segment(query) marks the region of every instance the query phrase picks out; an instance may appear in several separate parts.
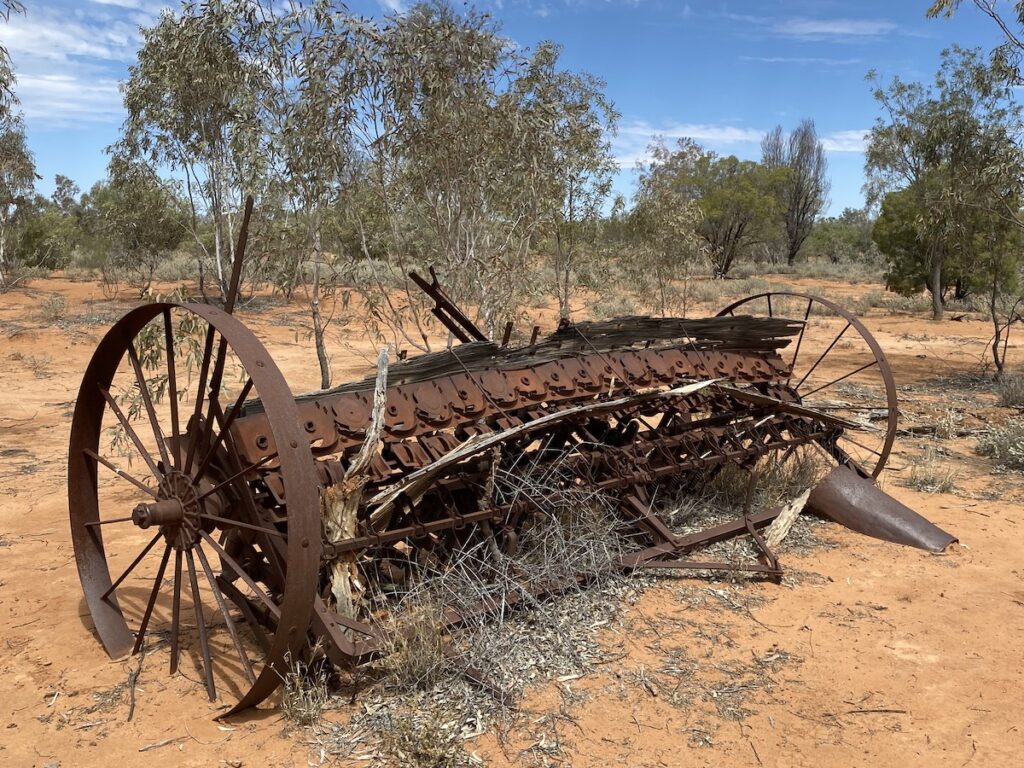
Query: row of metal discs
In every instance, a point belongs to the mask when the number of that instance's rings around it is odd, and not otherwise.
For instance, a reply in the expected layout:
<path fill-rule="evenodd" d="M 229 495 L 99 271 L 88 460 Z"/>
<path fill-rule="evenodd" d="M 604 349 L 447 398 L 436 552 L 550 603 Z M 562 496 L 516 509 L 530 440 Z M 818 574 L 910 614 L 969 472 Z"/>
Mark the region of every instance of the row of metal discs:
<path fill-rule="evenodd" d="M 455 429 L 466 435 L 511 427 L 521 423 L 516 413 L 526 415 L 544 404 L 545 409 L 600 396 L 622 395 L 631 390 L 669 386 L 693 378 L 721 378 L 744 382 L 772 382 L 784 377 L 788 372 L 779 355 L 771 352 L 719 352 L 674 347 L 597 353 L 543 363 L 527 369 L 467 371 L 422 382 L 392 386 L 387 390 L 385 441 L 397 443 L 415 436 L 439 443 L 427 448 L 442 455 L 459 443 L 450 433 Z M 343 392 L 299 404 L 300 415 L 316 456 L 353 452 L 361 444 L 370 420 L 372 392 Z M 240 418 L 235 424 L 241 452 L 248 462 L 257 463 L 277 451 L 262 414 Z M 414 465 L 429 459 L 426 454 L 404 459 Z"/>

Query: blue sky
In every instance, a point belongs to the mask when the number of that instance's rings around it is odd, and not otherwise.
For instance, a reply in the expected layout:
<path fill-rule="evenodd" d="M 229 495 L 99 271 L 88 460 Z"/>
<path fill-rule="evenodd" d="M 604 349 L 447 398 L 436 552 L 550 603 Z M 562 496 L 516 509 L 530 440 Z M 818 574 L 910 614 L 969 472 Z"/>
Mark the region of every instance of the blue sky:
<path fill-rule="evenodd" d="M 508 36 L 524 47 L 549 38 L 564 46 L 563 62 L 569 69 L 590 71 L 607 81 L 607 92 L 623 117 L 613 147 L 622 167 L 615 188 L 628 196 L 633 191 L 633 168 L 655 134 L 670 140 L 686 135 L 721 153 L 757 159 L 761 134 L 780 123 L 788 130 L 806 116 L 814 119 L 827 149 L 832 179 L 831 212 L 862 204 L 863 136 L 878 114 L 864 75 L 872 67 L 884 76 L 930 81 L 938 65 L 940 51 L 952 43 L 991 49 L 998 41 L 998 29 L 968 3 L 952 21 L 925 19 L 928 0 L 776 0 L 769 2 L 703 0 L 480 0 L 475 6 L 493 12 Z M 27 0 L 28 14 L 0 27 L 0 38 L 10 51 L 20 81 L 17 86 L 44 194 L 52 190 L 54 173 L 70 176 L 84 189 L 105 175 L 105 147 L 116 140 L 123 113 L 117 87 L 139 43 L 138 25 L 150 24 L 166 3 L 159 0 Z M 402 10 L 405 0 L 353 0 L 347 7 L 366 16 Z"/>

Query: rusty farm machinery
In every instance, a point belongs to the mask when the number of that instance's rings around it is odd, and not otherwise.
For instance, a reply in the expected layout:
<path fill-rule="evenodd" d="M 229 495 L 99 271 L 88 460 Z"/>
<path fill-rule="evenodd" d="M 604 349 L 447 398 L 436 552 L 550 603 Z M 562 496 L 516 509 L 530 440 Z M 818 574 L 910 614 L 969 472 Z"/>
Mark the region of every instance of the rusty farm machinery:
<path fill-rule="evenodd" d="M 172 674 L 187 651 L 200 670 L 211 700 L 225 687 L 238 698 L 232 713 L 256 705 L 278 688 L 291 661 L 319 653 L 340 668 L 358 664 L 387 650 L 379 619 L 351 587 L 414 579 L 425 561 L 438 568 L 471 537 L 486 537 L 496 555 L 515 551 L 519 535 L 543 502 L 522 493 L 503 493 L 491 480 L 496 472 L 536 471 L 550 461 L 560 461 L 560 482 L 595 489 L 615 501 L 615 526 L 644 541 L 616 564 L 623 570 L 739 568 L 777 577 L 780 565 L 761 534 L 780 509 L 745 509 L 742 516 L 683 536 L 659 518 L 652 498 L 663 483 L 731 465 L 756 473 L 766 460 L 783 463 L 808 450 L 831 467 L 810 494 L 808 508 L 865 534 L 938 552 L 955 540 L 880 490 L 876 484 L 896 438 L 898 410 L 892 371 L 878 344 L 858 318 L 828 300 L 798 293 L 766 293 L 731 304 L 714 317 L 699 319 L 629 317 L 599 322 L 566 323 L 519 346 L 487 339 L 433 281 L 416 277 L 455 343 L 448 348 L 398 361 L 367 379 L 295 397 L 267 349 L 233 313 L 240 259 L 226 305 L 159 302 L 132 309 L 104 336 L 84 375 L 74 412 L 69 459 L 70 520 L 79 574 L 96 633 L 111 657 L 139 651 L 155 631 L 169 641 Z M 761 556 L 745 565 L 688 559 L 707 543 L 747 535 Z M 537 597 L 557 593 L 564 585 L 534 582 L 523 572 L 520 589 Z M 452 627 L 466 617 L 452 610 L 445 616 Z M 213 611 L 221 617 L 211 638 Z"/>

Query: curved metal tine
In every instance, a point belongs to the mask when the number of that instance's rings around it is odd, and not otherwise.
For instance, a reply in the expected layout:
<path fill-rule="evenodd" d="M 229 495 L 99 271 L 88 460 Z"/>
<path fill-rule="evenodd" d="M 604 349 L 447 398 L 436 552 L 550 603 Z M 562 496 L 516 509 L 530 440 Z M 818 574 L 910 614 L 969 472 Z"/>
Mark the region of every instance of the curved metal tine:
<path fill-rule="evenodd" d="M 198 497 L 197 501 L 201 501 L 242 477 L 246 474 L 264 465 L 277 457 L 278 453 L 276 451 L 241 470 L 230 477 L 204 493 Z"/>
<path fill-rule="evenodd" d="M 807 327 L 809 317 L 813 302 L 809 297 L 801 329 L 795 349 L 794 354 L 789 367 L 790 372 L 785 384 L 789 385 L 793 375 L 802 343 Z"/>
<path fill-rule="evenodd" d="M 191 550 L 185 550 L 190 581 L 193 601 L 200 641 L 207 691 L 211 701 L 216 700 L 216 688 L 212 672 L 212 660 L 210 655 L 207 631 L 202 605 L 194 559 Z"/>
<path fill-rule="evenodd" d="M 163 435 L 158 422 L 150 394 L 134 343 L 129 342 L 128 347 L 128 355 L 135 374 L 137 384 L 149 419 L 165 471 L 172 467 L 167 451 Z"/>
<path fill-rule="evenodd" d="M 220 428 L 211 446 L 197 467 L 196 476 L 200 478 L 225 438 L 227 432 L 240 412 L 241 408 L 253 385 L 254 384 L 250 376 L 227 416 L 223 419 L 218 418 Z M 214 401 L 211 400 L 211 409 Z"/>
<path fill-rule="evenodd" d="M 264 590 L 260 588 L 252 578 L 222 546 L 208 533 L 200 528 L 200 534 L 214 550 L 225 564 L 247 585 L 264 604 L 275 618 L 280 618 L 280 609 L 269 597 Z"/>
<path fill-rule="evenodd" d="M 117 419 L 153 473 L 155 478 L 159 478 L 163 476 L 152 457 L 145 448 L 137 434 L 132 427 L 113 397 L 110 394 L 109 390 L 98 384 L 99 391 L 115 415 Z"/>
<path fill-rule="evenodd" d="M 853 371 L 842 376 L 803 395 L 802 398 L 806 398 L 820 391 L 828 388 L 871 367 L 879 364 L 878 359 L 873 359 L 872 361 L 860 367 Z"/>
<path fill-rule="evenodd" d="M 256 680 L 251 663 L 246 653 L 234 622 L 230 615 L 222 593 L 218 585 L 205 553 L 201 546 L 197 545 L 195 549 L 220 611 L 224 617 L 225 623 L 237 653 L 241 661 L 247 678 L 250 684 L 254 684 Z"/>
<path fill-rule="evenodd" d="M 181 599 L 182 561 L 182 550 L 176 548 L 175 561 L 175 573 L 173 595 L 170 658 L 170 674 L 174 674 L 178 669 L 179 653 L 180 609 Z"/>
<path fill-rule="evenodd" d="M 168 543 L 165 549 L 151 593 L 132 651 L 133 655 L 137 653 L 142 647 L 148 626 L 156 600 L 159 594 L 160 588 L 169 558 L 171 548 Z"/>
<path fill-rule="evenodd" d="M 868 447 L 850 437 L 848 434 L 844 433 L 841 438 L 876 456 L 881 457 L 882 453 L 874 449 Z"/>
<path fill-rule="evenodd" d="M 82 452 L 90 458 L 106 467 L 119 477 L 129 482 L 155 499 L 159 499 L 157 492 L 149 486 L 143 483 L 131 475 L 125 472 L 105 458 L 99 455 L 91 449 L 87 448 Z"/>
<path fill-rule="evenodd" d="M 172 458 L 174 467 L 177 468 L 180 458 L 178 451 L 180 443 L 180 426 L 178 408 L 178 396 L 176 379 L 175 348 L 170 309 L 166 308 L 163 313 L 165 332 L 165 341 L 167 357 L 168 392 L 172 432 Z"/>
<path fill-rule="evenodd" d="M 850 466 L 857 472 L 865 476 L 870 478 L 872 473 L 865 469 L 854 457 L 837 445 L 834 446 L 835 453 L 831 455 L 833 459 L 838 461 L 842 464 Z"/>
<path fill-rule="evenodd" d="M 196 396 L 192 422 L 197 423 L 202 413 L 203 405 L 213 345 L 215 327 L 210 323 L 205 340 L 203 357 L 201 365 L 199 382 L 196 391 Z M 193 435 L 189 441 L 184 470 L 184 474 L 189 474 L 191 470 L 199 435 Z M 191 423 L 187 428 L 191 429 Z"/>
<path fill-rule="evenodd" d="M 205 513 L 200 513 L 200 518 L 228 526 L 244 528 L 266 534 L 277 536 L 283 538 L 287 538 L 285 534 L 279 531 L 243 522 L 225 518 Z"/>
<path fill-rule="evenodd" d="M 798 383 L 795 388 L 798 390 L 818 366 L 827 355 L 834 347 L 846 332 L 853 324 L 848 320 L 846 325 L 843 329 L 830 344 L 807 373 L 803 377 Z"/>
<path fill-rule="evenodd" d="M 153 538 L 143 549 L 134 560 L 116 581 L 101 595 L 101 599 L 106 599 L 124 580 L 135 568 L 155 545 L 162 535 L 158 530 Z"/>

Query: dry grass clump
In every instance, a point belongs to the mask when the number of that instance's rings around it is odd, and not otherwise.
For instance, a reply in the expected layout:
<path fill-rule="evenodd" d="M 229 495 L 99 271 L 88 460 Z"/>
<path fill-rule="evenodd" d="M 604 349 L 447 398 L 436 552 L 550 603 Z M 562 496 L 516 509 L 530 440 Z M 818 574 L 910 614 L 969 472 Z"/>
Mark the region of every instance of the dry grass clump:
<path fill-rule="evenodd" d="M 441 626 L 442 609 L 428 595 L 407 599 L 407 608 L 390 616 L 385 631 L 389 646 L 381 662 L 381 667 L 388 677 L 388 684 L 395 689 L 428 689 L 437 683 L 447 670 L 447 661 L 445 653 L 445 639 Z"/>
<path fill-rule="evenodd" d="M 393 718 L 390 728 L 383 731 L 380 750 L 391 759 L 393 765 L 405 768 L 457 768 L 478 763 L 463 748 L 461 735 L 437 713 L 429 711 L 418 716 L 409 713 Z"/>
<path fill-rule="evenodd" d="M 991 458 L 1000 466 L 1015 470 L 1024 471 L 1024 418 L 1014 418 L 1003 425 L 991 428 L 987 433 L 979 438 L 976 449 L 979 454 Z"/>
<path fill-rule="evenodd" d="M 67 302 L 64 296 L 56 293 L 52 293 L 39 304 L 39 311 L 42 318 L 49 323 L 55 323 L 61 320 L 66 316 L 67 308 Z"/>
<path fill-rule="evenodd" d="M 910 475 L 905 482 L 905 486 L 927 493 L 947 493 L 953 491 L 955 487 L 955 472 L 939 459 L 938 451 L 932 446 L 927 446 L 921 459 L 912 465 Z"/>
<path fill-rule="evenodd" d="M 937 439 L 947 440 L 956 437 L 960 428 L 963 418 L 962 414 L 955 408 L 946 408 L 936 423 L 935 428 L 935 435 Z"/>
<path fill-rule="evenodd" d="M 756 468 L 756 482 L 752 499 L 752 509 L 769 508 L 790 501 L 818 483 L 828 469 L 817 453 L 797 450 L 783 462 L 776 456 L 766 457 Z M 705 474 L 698 482 L 696 490 L 708 503 L 723 506 L 732 510 L 741 510 L 746 502 L 748 485 L 752 471 L 734 464 L 726 464 Z"/>
<path fill-rule="evenodd" d="M 319 722 L 324 711 L 330 704 L 329 675 L 324 664 L 308 665 L 302 662 L 293 662 L 283 679 L 281 709 L 286 718 L 293 724 L 301 726 L 310 726 Z"/>
<path fill-rule="evenodd" d="M 1000 406 L 1017 408 L 1024 407 L 1024 375 L 1013 375 L 1003 376 L 997 381 L 996 388 Z"/>

